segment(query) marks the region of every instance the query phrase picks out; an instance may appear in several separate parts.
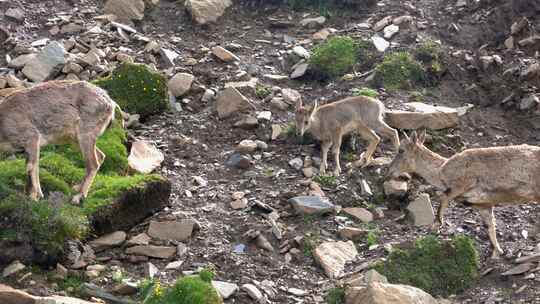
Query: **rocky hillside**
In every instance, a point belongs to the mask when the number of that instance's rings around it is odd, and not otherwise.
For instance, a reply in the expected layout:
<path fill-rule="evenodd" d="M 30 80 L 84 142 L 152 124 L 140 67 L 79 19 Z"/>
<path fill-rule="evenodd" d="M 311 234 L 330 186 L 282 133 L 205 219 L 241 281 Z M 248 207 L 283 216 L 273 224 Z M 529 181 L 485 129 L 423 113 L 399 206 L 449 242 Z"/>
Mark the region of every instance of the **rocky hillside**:
<path fill-rule="evenodd" d="M 297 137 L 294 122 L 295 105 L 301 100 L 306 107 L 330 103 L 349 96 L 378 97 L 388 110 L 385 120 L 399 131 L 427 129 L 426 146 L 446 157 L 467 148 L 540 143 L 539 94 L 540 2 L 527 0 L 409 0 L 260 1 L 254 0 L 84 0 L 0 1 L 0 102 L 15 91 L 49 80 L 86 80 L 105 88 L 130 115 L 127 135 L 114 143 L 112 169 L 102 170 L 90 197 L 76 213 L 86 219 L 83 229 L 59 229 L 70 223 L 64 212 L 74 177 L 64 172 L 83 172 L 71 148 L 44 149 L 42 170 L 57 179 L 45 185 L 46 202 L 9 201 L 13 194 L 0 185 L 0 260 L 0 303 L 42 303 L 44 298 L 61 303 L 76 303 L 74 297 L 97 303 L 383 303 L 395 295 L 404 304 L 416 296 L 423 303 L 540 303 L 538 272 L 540 232 L 534 219 L 540 208 L 534 204 L 496 207 L 497 236 L 505 252 L 503 259 L 490 260 L 491 246 L 481 217 L 475 209 L 455 202 L 445 213 L 448 222 L 436 237 L 429 237 L 439 203 L 437 190 L 420 179 L 388 180 L 385 175 L 395 152 L 390 141 L 384 139 L 376 150 L 374 163 L 362 169 L 351 165 L 368 146 L 359 136 L 347 136 L 341 148 L 342 175 L 319 175 L 320 144 L 308 135 Z M 0 155 L 1 172 L 0 181 L 16 191 L 24 190 L 22 155 Z M 160 186 L 149 192 L 130 182 L 160 180 Z M 55 237 L 40 239 L 48 224 L 54 226 Z M 96 204 L 112 213 L 89 212 L 86 207 Z M 58 221 L 36 212 L 43 205 Z M 101 190 L 120 185 L 104 197 Z M 52 252 L 49 241 L 62 244 Z M 24 217 L 19 210 L 24 210 L 35 216 Z M 60 154 L 63 162 L 51 162 Z M 329 172 L 335 167 L 331 156 Z"/>

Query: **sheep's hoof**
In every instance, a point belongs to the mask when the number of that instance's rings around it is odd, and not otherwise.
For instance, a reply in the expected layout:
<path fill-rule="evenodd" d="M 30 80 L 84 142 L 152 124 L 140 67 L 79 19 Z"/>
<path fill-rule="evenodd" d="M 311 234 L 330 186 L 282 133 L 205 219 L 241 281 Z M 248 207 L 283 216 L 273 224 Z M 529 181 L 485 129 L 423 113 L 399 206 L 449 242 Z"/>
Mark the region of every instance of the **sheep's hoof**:
<path fill-rule="evenodd" d="M 75 195 L 72 199 L 71 202 L 74 205 L 80 205 L 81 199 L 82 201 L 82 195 L 80 194 Z"/>
<path fill-rule="evenodd" d="M 439 234 L 441 230 L 442 224 L 438 222 L 436 222 L 431 225 L 430 230 L 432 233 Z"/>

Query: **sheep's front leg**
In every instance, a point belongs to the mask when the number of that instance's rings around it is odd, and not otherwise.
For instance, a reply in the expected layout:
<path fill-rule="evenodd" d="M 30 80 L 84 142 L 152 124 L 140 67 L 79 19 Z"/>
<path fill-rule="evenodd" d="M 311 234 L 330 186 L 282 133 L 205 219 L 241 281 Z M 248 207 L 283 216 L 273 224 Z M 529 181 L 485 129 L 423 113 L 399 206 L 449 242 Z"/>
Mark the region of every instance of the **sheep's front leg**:
<path fill-rule="evenodd" d="M 332 146 L 332 142 L 330 141 L 323 141 L 321 144 L 322 159 L 321 162 L 319 172 L 322 176 L 323 175 L 326 173 L 327 163 L 327 158 L 328 152 L 331 146 Z"/>
<path fill-rule="evenodd" d="M 29 195 L 31 199 L 36 201 L 44 197 L 40 184 L 39 175 L 39 166 L 40 144 L 39 136 L 31 140 L 25 149 L 26 155 L 26 161 L 28 180 Z"/>
<path fill-rule="evenodd" d="M 339 176 L 341 172 L 340 159 L 340 151 L 342 140 L 342 134 L 336 134 L 336 136 L 335 141 L 333 146 L 333 150 L 335 165 L 334 174 L 335 176 Z"/>
<path fill-rule="evenodd" d="M 489 207 L 481 206 L 475 206 L 478 210 L 485 223 L 488 228 L 488 236 L 492 245 L 493 249 L 491 259 L 498 259 L 504 252 L 500 246 L 497 239 L 496 232 L 496 220 L 494 216 L 493 210 L 493 206 L 487 206 Z"/>

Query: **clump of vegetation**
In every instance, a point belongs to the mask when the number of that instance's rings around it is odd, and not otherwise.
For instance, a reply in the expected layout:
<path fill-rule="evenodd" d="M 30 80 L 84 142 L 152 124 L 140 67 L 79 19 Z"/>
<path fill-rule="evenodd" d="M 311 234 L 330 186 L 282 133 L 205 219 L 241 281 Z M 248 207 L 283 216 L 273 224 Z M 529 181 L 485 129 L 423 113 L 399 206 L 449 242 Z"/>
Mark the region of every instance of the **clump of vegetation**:
<path fill-rule="evenodd" d="M 313 180 L 321 185 L 321 186 L 326 187 L 335 187 L 337 184 L 337 180 L 336 176 L 330 175 L 316 175 Z"/>
<path fill-rule="evenodd" d="M 440 44 L 436 43 L 437 42 L 431 40 L 427 40 L 414 49 L 414 55 L 415 59 L 422 63 L 426 72 L 426 80 L 427 84 L 431 85 L 435 85 L 437 83 L 443 72 L 442 52 Z"/>
<path fill-rule="evenodd" d="M 65 279 L 58 282 L 58 285 L 61 290 L 66 291 L 68 295 L 76 297 L 80 297 L 83 293 L 83 287 L 84 281 L 82 278 L 74 276 L 70 276 Z"/>
<path fill-rule="evenodd" d="M 358 46 L 352 38 L 339 36 L 331 38 L 326 42 L 319 45 L 314 49 L 313 54 L 310 59 L 310 63 L 315 71 L 326 77 L 335 77 L 340 76 L 349 71 L 353 68 L 357 61 L 357 56 Z"/>
<path fill-rule="evenodd" d="M 378 244 L 378 235 L 377 230 L 369 230 L 366 236 L 366 242 L 369 247 L 373 246 Z"/>
<path fill-rule="evenodd" d="M 386 89 L 391 91 L 401 89 L 412 89 L 415 85 L 424 84 L 426 79 L 425 72 L 421 64 L 412 57 L 410 53 L 406 52 L 394 52 L 396 53 L 391 53 L 385 56 L 383 62 L 377 65 L 375 72 L 375 84 L 384 86 Z"/>
<path fill-rule="evenodd" d="M 356 88 L 352 90 L 354 96 L 365 96 L 374 98 L 378 97 L 379 93 L 375 90 L 370 88 L 364 87 L 360 88 Z"/>
<path fill-rule="evenodd" d="M 96 80 L 93 83 L 106 90 L 109 94 L 120 106 L 125 112 L 140 114 L 143 119 L 151 115 L 162 113 L 169 108 L 167 82 L 165 77 L 159 73 L 151 70 L 148 66 L 141 64 L 127 63 L 123 63 L 108 77 Z"/>
<path fill-rule="evenodd" d="M 263 99 L 270 95 L 272 92 L 271 88 L 265 86 L 259 85 L 255 87 L 255 94 L 259 99 Z"/>
<path fill-rule="evenodd" d="M 157 280 L 148 280 L 143 283 L 141 287 L 142 301 L 143 304 L 219 304 L 223 303 L 221 298 L 211 284 L 214 274 L 208 270 L 203 270 L 199 275 L 193 276 L 187 276 L 180 279 L 172 286 L 168 287 L 164 286 Z"/>
<path fill-rule="evenodd" d="M 327 294 L 325 298 L 327 304 L 344 304 L 345 302 L 345 289 L 342 287 L 335 287 L 337 288 L 332 288 Z"/>
<path fill-rule="evenodd" d="M 309 233 L 304 236 L 302 244 L 304 256 L 309 257 L 313 257 L 313 254 L 319 242 L 319 234 L 317 233 Z"/>
<path fill-rule="evenodd" d="M 73 186 L 81 183 L 85 175 L 85 166 L 78 148 L 72 145 L 46 147 L 41 151 L 39 172 L 41 185 L 45 196 L 57 191 L 66 202 L 60 202 L 54 203 L 48 200 L 32 201 L 25 195 L 27 176 L 24 159 L 19 156 L 14 158 L 0 160 L 0 218 L 7 218 L 7 221 L 0 221 L 1 240 L 29 243 L 37 250 L 51 257 L 58 256 L 62 253 L 64 242 L 69 239 L 82 239 L 90 233 L 90 223 L 92 216 L 102 208 L 111 204 L 127 191 L 141 187 L 150 182 L 163 179 L 156 175 L 140 175 L 124 176 L 127 166 L 127 150 L 124 144 L 126 137 L 125 131 L 116 123 L 99 139 L 98 144 L 106 155 L 106 159 L 99 173 L 96 177 L 87 197 L 81 206 L 73 206 L 67 202 L 75 193 Z"/>
<path fill-rule="evenodd" d="M 436 236 L 429 236 L 417 240 L 414 248 L 407 250 L 397 249 L 391 252 L 387 261 L 374 266 L 378 272 L 386 276 L 391 283 L 411 285 L 420 288 L 433 295 L 446 297 L 452 294 L 456 294 L 469 288 L 478 276 L 479 259 L 473 240 L 466 236 L 457 236 L 448 242 L 439 240 Z"/>

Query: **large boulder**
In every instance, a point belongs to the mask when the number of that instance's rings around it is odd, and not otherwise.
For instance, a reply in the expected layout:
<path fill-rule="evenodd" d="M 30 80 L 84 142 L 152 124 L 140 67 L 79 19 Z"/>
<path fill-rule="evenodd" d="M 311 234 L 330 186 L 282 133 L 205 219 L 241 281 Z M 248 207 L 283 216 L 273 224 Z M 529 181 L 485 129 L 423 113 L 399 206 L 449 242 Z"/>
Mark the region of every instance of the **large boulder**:
<path fill-rule="evenodd" d="M 220 93 L 217 99 L 216 103 L 217 111 L 219 118 L 223 119 L 234 115 L 238 113 L 252 108 L 251 102 L 234 87 L 229 87 Z"/>
<path fill-rule="evenodd" d="M 410 286 L 404 285 L 389 284 L 378 282 L 372 282 L 366 287 L 353 287 L 348 290 L 346 296 L 346 304 L 437 304 L 438 302 L 432 296 L 418 288 Z"/>
<path fill-rule="evenodd" d="M 62 44 L 58 42 L 54 41 L 43 48 L 41 52 L 27 63 L 22 71 L 25 76 L 34 82 L 40 82 L 49 80 L 55 76 L 62 68 L 66 61 L 65 57 L 67 53 Z"/>
<path fill-rule="evenodd" d="M 144 17 L 145 4 L 144 0 L 108 0 L 105 5 L 104 11 L 108 14 L 112 14 L 117 16 L 118 20 L 124 22 L 134 20 L 142 20 Z"/>
<path fill-rule="evenodd" d="M 325 242 L 316 247 L 314 254 L 314 258 L 321 266 L 329 278 L 338 278 L 342 273 L 347 262 L 354 260 L 358 254 L 355 245 L 352 241 L 343 242 L 342 240 L 337 242 Z"/>
<path fill-rule="evenodd" d="M 435 130 L 449 128 L 457 126 L 459 122 L 459 116 L 464 115 L 469 107 L 457 108 L 453 108 L 441 106 L 434 106 L 418 102 L 404 104 L 410 110 L 406 111 L 398 111 L 400 110 L 386 112 L 386 115 L 389 125 L 395 128 L 413 130 L 415 129 L 426 128 Z"/>
<path fill-rule="evenodd" d="M 204 24 L 217 21 L 218 18 L 222 16 L 227 8 L 232 5 L 232 0 L 187 0 L 185 4 L 187 9 L 191 15 L 194 20 L 199 24 Z"/>

